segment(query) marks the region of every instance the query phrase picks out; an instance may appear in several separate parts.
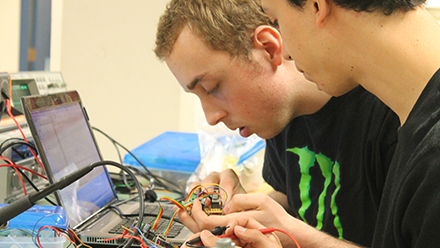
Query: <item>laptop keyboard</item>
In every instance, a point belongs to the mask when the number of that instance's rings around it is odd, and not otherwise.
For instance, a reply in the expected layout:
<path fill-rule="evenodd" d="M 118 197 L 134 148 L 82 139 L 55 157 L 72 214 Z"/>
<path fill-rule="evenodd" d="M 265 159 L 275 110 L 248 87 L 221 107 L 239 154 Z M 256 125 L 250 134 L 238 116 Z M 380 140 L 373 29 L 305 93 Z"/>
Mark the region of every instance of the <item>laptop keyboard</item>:
<path fill-rule="evenodd" d="M 173 209 L 174 205 L 164 205 L 163 208 L 163 213 L 161 218 L 159 221 L 157 228 L 156 233 L 162 233 L 167 226 L 170 219 L 174 213 Z M 159 205 L 155 205 L 146 205 L 145 208 L 143 220 L 143 223 L 152 226 L 156 218 L 159 211 Z M 138 219 L 134 217 L 130 217 L 120 221 L 116 226 L 112 228 L 109 232 L 113 234 L 121 234 L 126 230 L 122 226 L 129 228 L 133 226 L 133 223 Z M 169 238 L 173 238 L 177 236 L 184 227 L 185 226 L 178 221 L 176 216 L 172 224 L 167 236 Z M 138 209 L 132 214 L 139 214 Z"/>
<path fill-rule="evenodd" d="M 147 204 L 149 205 L 145 205 L 144 211 L 144 215 L 149 215 L 154 216 L 156 217 L 159 212 L 160 208 L 158 204 Z M 162 204 L 163 213 L 162 214 L 162 218 L 171 218 L 174 212 L 174 206 L 176 205 Z M 132 213 L 133 214 L 139 214 L 139 210 L 137 210 Z M 176 214 L 175 221 L 178 221 L 178 218 Z"/>

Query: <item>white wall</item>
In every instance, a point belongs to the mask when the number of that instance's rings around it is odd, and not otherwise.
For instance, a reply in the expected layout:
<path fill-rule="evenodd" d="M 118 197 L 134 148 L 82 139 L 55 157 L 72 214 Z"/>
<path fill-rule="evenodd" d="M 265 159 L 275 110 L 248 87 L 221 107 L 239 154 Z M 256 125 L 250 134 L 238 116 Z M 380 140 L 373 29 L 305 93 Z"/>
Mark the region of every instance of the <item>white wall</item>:
<path fill-rule="evenodd" d="M 0 72 L 17 72 L 19 69 L 19 49 L 20 27 L 20 14 L 21 0 L 10 0 L 6 1 L 2 0 L 0 3 L 0 31 L 1 35 L 0 44 Z"/>
<path fill-rule="evenodd" d="M 199 104 L 194 95 L 185 94 L 165 64 L 157 60 L 153 52 L 157 24 L 159 17 L 162 13 L 168 0 L 156 0 L 152 1 L 138 0 L 121 1 L 117 0 L 63 0 L 53 2 L 51 71 L 61 71 L 69 90 L 78 90 L 87 109 L 92 125 L 102 130 L 124 145 L 130 150 L 165 131 L 175 131 L 196 132 L 195 121 L 201 114 Z M 105 159 L 118 159 L 114 146 L 107 140 L 97 133 L 98 143 Z"/>

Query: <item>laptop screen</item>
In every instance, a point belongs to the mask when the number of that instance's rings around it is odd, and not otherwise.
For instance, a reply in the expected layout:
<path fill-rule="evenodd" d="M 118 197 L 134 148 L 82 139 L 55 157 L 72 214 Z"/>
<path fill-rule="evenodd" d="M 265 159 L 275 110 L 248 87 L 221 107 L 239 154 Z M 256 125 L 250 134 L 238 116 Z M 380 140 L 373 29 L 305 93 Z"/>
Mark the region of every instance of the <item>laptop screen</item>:
<path fill-rule="evenodd" d="M 28 122 L 35 140 L 42 160 L 51 183 L 58 181 L 61 178 L 83 167 L 95 162 L 101 161 L 101 157 L 82 107 L 80 98 L 76 90 L 71 92 L 61 93 L 45 96 L 36 96 L 24 97 L 22 100 Z M 106 170 L 104 167 L 97 167 L 84 177 L 58 192 L 58 199 L 65 209 L 70 221 L 70 226 L 75 226 L 83 221 L 98 210 L 117 198 Z"/>

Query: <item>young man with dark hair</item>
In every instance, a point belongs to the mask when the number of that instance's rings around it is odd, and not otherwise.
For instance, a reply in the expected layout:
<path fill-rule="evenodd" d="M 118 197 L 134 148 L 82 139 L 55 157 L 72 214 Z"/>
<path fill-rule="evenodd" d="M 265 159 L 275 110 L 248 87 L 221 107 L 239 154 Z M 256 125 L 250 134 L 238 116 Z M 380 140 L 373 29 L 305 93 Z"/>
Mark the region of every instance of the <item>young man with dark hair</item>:
<path fill-rule="evenodd" d="M 273 22 L 278 23 L 288 54 L 295 60 L 297 68 L 310 80 L 316 83 L 319 88 L 334 96 L 342 95 L 360 85 L 375 95 L 391 108 L 399 117 L 401 124 L 398 133 L 398 143 L 386 180 L 373 239 L 372 247 L 440 247 L 440 238 L 437 233 L 440 227 L 440 182 L 438 178 L 440 170 L 440 71 L 440 28 L 438 22 L 422 7 L 425 1 L 407 0 L 360 1 L 356 0 L 262 0 L 263 8 Z"/>

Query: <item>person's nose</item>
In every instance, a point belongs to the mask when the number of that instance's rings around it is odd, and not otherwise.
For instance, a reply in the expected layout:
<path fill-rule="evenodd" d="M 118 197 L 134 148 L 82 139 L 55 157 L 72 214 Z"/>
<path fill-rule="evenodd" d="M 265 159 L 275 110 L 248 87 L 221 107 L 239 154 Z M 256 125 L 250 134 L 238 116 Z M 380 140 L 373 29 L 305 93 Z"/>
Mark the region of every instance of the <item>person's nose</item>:
<path fill-rule="evenodd" d="M 208 102 L 203 102 L 202 100 L 202 106 L 205 116 L 206 119 L 209 125 L 215 125 L 219 123 L 227 116 L 227 112 L 222 108 L 216 104 Z"/>

